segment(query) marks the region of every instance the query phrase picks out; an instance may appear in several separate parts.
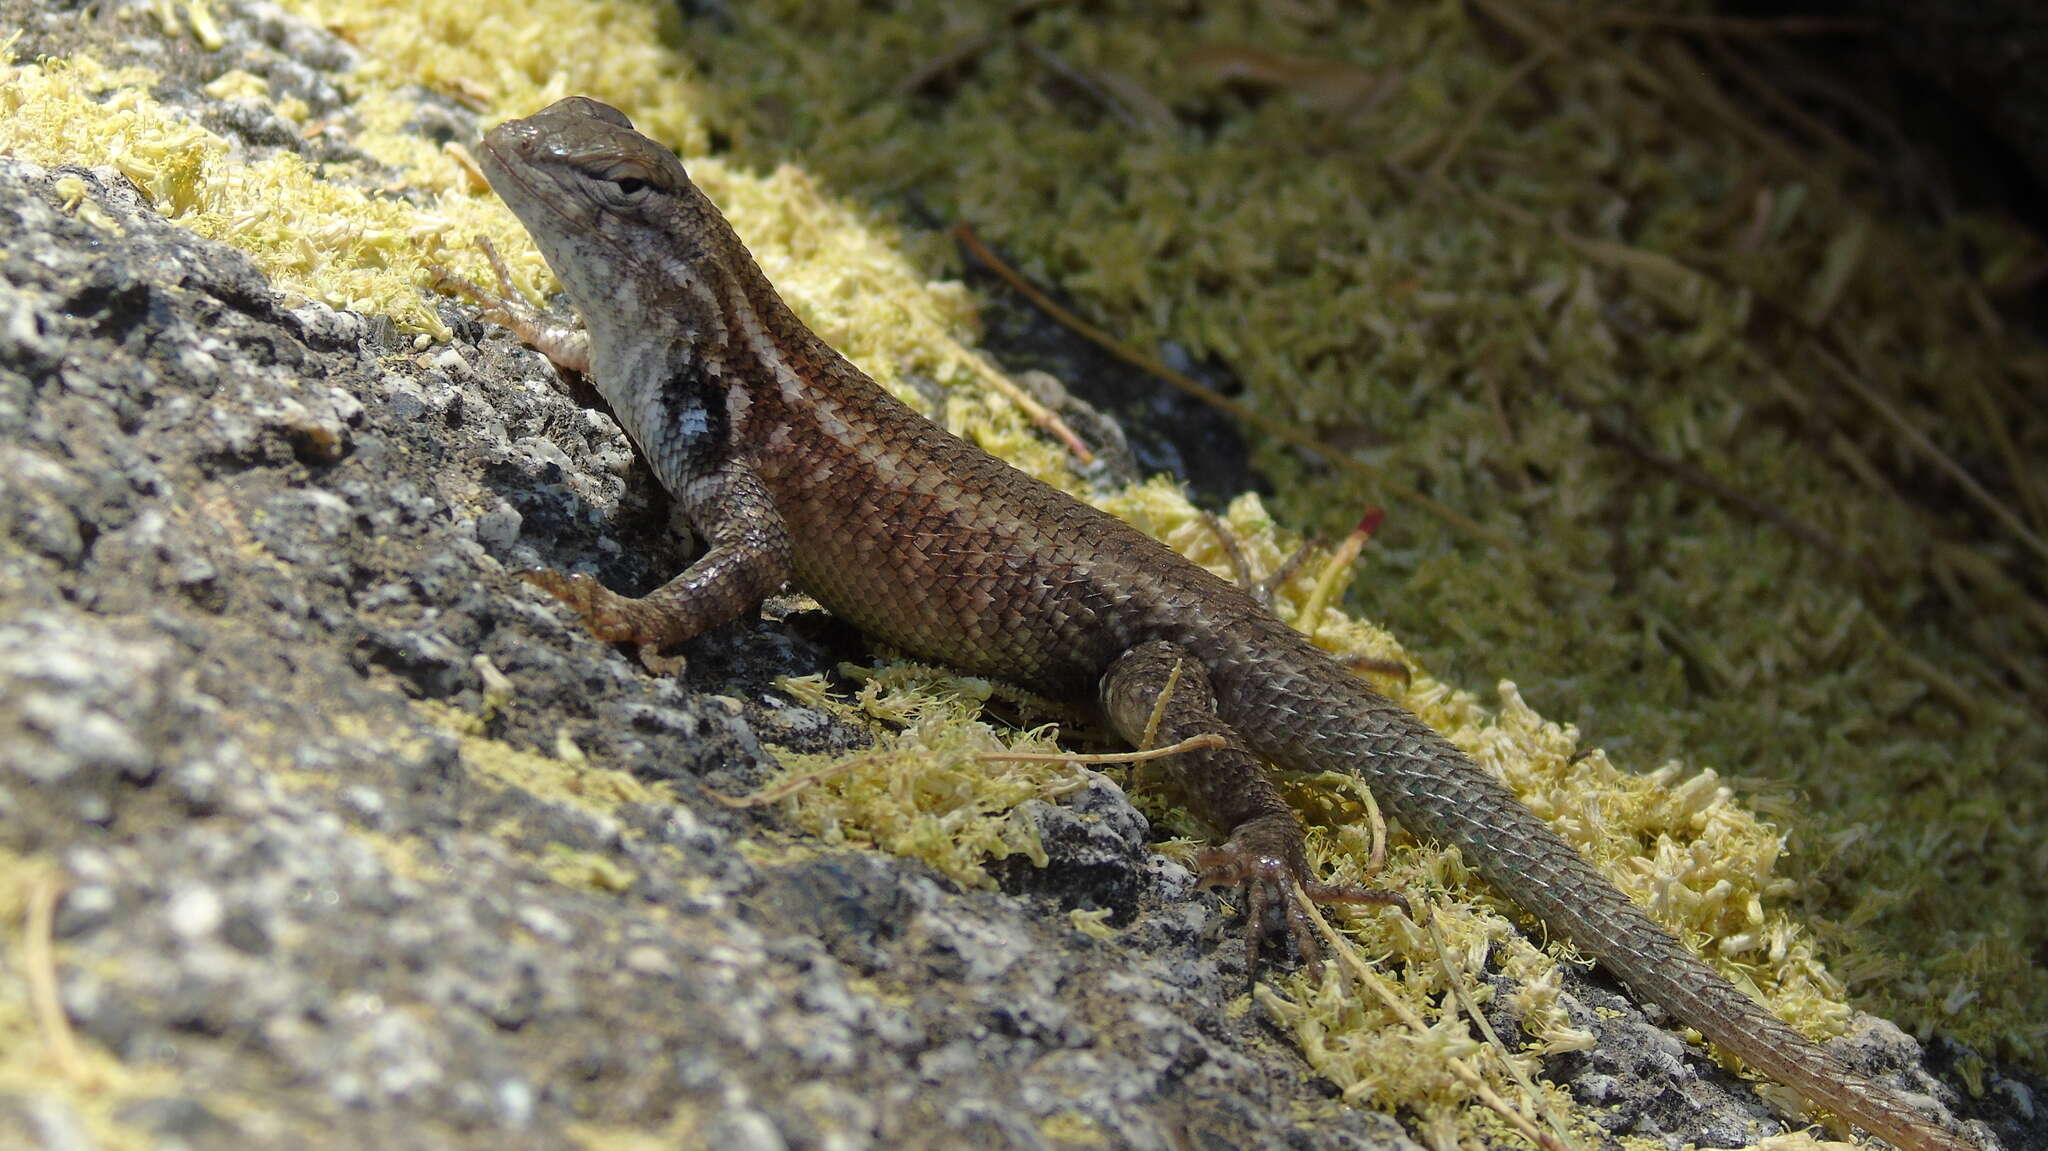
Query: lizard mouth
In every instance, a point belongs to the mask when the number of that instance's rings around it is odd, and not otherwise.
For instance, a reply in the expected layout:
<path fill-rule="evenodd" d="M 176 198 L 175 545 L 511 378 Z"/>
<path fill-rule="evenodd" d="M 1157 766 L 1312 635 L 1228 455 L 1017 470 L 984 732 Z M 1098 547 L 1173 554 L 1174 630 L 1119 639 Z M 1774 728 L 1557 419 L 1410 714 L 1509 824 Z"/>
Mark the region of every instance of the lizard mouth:
<path fill-rule="evenodd" d="M 487 132 L 481 142 L 478 154 L 479 164 L 491 186 L 495 189 L 504 181 L 526 186 L 514 173 L 519 161 L 516 146 L 504 138 L 503 129 L 513 121 Z"/>
<path fill-rule="evenodd" d="M 529 120 L 513 120 L 499 125 L 484 135 L 478 150 L 478 163 L 491 187 L 512 212 L 524 222 L 540 217 L 553 217 L 573 223 L 570 215 L 555 198 L 544 194 L 538 185 L 545 176 L 529 158 L 530 131 L 520 131 L 529 128 Z"/>

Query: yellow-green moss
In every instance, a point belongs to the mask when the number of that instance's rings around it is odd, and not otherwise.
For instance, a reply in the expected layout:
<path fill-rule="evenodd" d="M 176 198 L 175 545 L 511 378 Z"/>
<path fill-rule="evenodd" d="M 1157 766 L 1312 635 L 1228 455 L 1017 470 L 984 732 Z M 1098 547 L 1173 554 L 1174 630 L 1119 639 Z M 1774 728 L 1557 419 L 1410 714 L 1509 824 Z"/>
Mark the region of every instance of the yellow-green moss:
<path fill-rule="evenodd" d="M 617 895 L 628 891 L 638 880 L 638 874 L 605 854 L 575 849 L 561 844 L 552 845 L 541 860 L 541 866 L 554 881 L 565 886 Z"/>
<path fill-rule="evenodd" d="M 436 701 L 420 700 L 412 704 L 430 724 L 457 737 L 464 769 L 544 799 L 571 803 L 601 814 L 614 815 L 622 805 L 654 802 L 670 798 L 664 789 L 638 781 L 630 772 L 596 766 L 585 761 L 539 755 L 482 735 L 473 716 Z"/>
<path fill-rule="evenodd" d="M 687 1098 L 680 1097 L 672 1101 L 673 1115 L 658 1128 L 638 1127 L 582 1122 L 565 1124 L 565 1133 L 581 1151 L 671 1151 L 676 1147 L 705 1146 L 705 1118 L 699 1105 Z"/>
<path fill-rule="evenodd" d="M 772 793 L 790 782 L 817 778 L 787 800 L 797 825 L 828 843 L 858 842 L 921 860 L 965 886 L 993 887 L 983 864 L 1020 853 L 1042 867 L 1046 858 L 1034 826 L 1014 810 L 1027 799 L 1055 797 L 1081 784 L 1077 772 L 1063 763 L 990 760 L 1006 752 L 1047 753 L 1059 750 L 1047 728 L 1006 737 L 978 717 L 990 685 L 925 669 L 898 667 L 875 670 L 847 668 L 864 681 L 850 702 L 823 693 L 817 681 L 784 680 L 783 689 L 815 706 L 826 706 L 877 731 L 876 745 L 849 758 L 778 751 L 784 773 L 762 789 Z"/>
<path fill-rule="evenodd" d="M 1109 1147 L 1114 1143 L 1098 1122 L 1078 1111 L 1061 1111 L 1045 1118 L 1038 1123 L 1038 1131 L 1051 1145 L 1059 1147 Z"/>
<path fill-rule="evenodd" d="M 1077 908 L 1068 913 L 1068 919 L 1073 928 L 1082 934 L 1099 941 L 1109 941 L 1116 937 L 1118 931 L 1107 922 L 1113 911 L 1107 907 L 1092 910 Z"/>

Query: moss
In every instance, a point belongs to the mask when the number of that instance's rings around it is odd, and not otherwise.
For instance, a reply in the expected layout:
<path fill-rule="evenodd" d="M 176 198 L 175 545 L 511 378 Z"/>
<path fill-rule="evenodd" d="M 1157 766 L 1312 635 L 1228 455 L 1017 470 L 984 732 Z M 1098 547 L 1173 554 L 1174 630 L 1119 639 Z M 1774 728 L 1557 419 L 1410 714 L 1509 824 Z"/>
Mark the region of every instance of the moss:
<path fill-rule="evenodd" d="M 467 770 L 544 799 L 570 803 L 604 815 L 616 814 L 621 807 L 671 799 L 662 787 L 641 782 L 629 772 L 595 766 L 577 756 L 573 758 L 542 756 L 481 735 L 478 721 L 466 713 L 432 700 L 417 700 L 412 705 L 431 725 L 458 738 L 462 763 Z"/>
<path fill-rule="evenodd" d="M 551 846 L 540 862 L 543 869 L 554 881 L 565 886 L 616 895 L 625 893 L 637 882 L 638 876 L 632 869 L 601 853 L 579 850 L 559 843 Z"/>
<path fill-rule="evenodd" d="M 769 794 L 809 780 L 787 800 L 797 826 L 829 843 L 858 842 L 924 861 L 963 886 L 994 887 L 983 863 L 1020 853 L 1042 867 L 1046 859 L 1034 825 L 1016 809 L 1028 798 L 1053 798 L 1083 784 L 1078 772 L 1063 763 L 991 760 L 1004 752 L 1040 753 L 1058 751 L 1049 728 L 1005 737 L 978 716 L 990 685 L 910 665 L 877 669 L 846 669 L 863 682 L 851 701 L 838 700 L 799 680 L 781 684 L 791 695 L 878 730 L 874 748 L 849 758 L 778 751 L 784 773 L 762 789 Z"/>
<path fill-rule="evenodd" d="M 1114 1142 L 1098 1123 L 1086 1115 L 1076 1111 L 1063 1111 L 1046 1117 L 1038 1125 L 1039 1132 L 1051 1146 L 1082 1148 L 1114 1146 Z"/>
<path fill-rule="evenodd" d="M 1076 931 L 1093 939 L 1106 942 L 1115 938 L 1118 932 L 1106 922 L 1113 912 L 1109 907 L 1092 910 L 1076 908 L 1068 913 L 1069 922 Z"/>
<path fill-rule="evenodd" d="M 699 1105 L 685 1098 L 678 1098 L 671 1104 L 675 1115 L 658 1129 L 579 1122 L 566 1125 L 566 1135 L 582 1151 L 665 1151 L 677 1147 L 705 1145 L 704 1118 Z"/>
<path fill-rule="evenodd" d="M 1581 755 L 1577 732 L 1536 715 L 1512 683 L 1502 682 L 1496 710 L 1418 670 L 1409 683 L 1380 686 L 1516 789 L 1522 799 L 1666 925 L 1697 940 L 1713 940 L 1707 958 L 1795 1024 L 1818 1038 L 1842 1033 L 1848 1020 L 1841 989 L 1814 956 L 1813 941 L 1781 911 L 1764 911 L 1764 900 L 1783 895 L 1790 883 L 1774 871 L 1782 843 L 1777 831 L 1735 803 L 1731 790 L 1711 771 L 1694 772 L 1673 763 L 1645 776 L 1621 771 L 1598 749 Z M 1366 803 L 1357 779 L 1290 778 L 1289 785 L 1309 824 L 1316 861 L 1336 880 L 1428 894 L 1451 952 L 1476 965 L 1488 954 L 1518 982 L 1514 1003 L 1533 1052 L 1546 1054 L 1589 1047 L 1593 1037 L 1571 1026 L 1558 1002 L 1556 960 L 1513 931 L 1506 915 L 1473 891 L 1471 877 L 1452 855 L 1424 845 L 1396 849 L 1378 874 L 1367 871 Z M 1261 989 L 1260 1004 L 1298 1043 L 1305 1057 L 1354 1101 L 1386 1109 L 1413 1108 L 1431 1124 L 1468 1108 L 1476 1097 L 1472 1086 L 1446 1070 L 1445 1059 L 1473 1055 L 1467 1024 L 1452 1013 L 1439 1016 L 1424 1037 L 1409 1031 L 1358 987 L 1301 973 Z M 1404 919 L 1368 911 L 1342 915 L 1353 948 L 1394 971 L 1395 993 L 1417 1012 L 1444 1001 L 1448 992 L 1434 940 Z M 1220 573 L 1226 561 L 1218 535 L 1169 486 L 1153 483 L 1127 493 L 1114 509 Z M 1297 542 L 1277 529 L 1256 496 L 1244 496 L 1221 518 L 1256 574 L 1273 569 Z M 1333 653 L 1402 658 L 1398 643 L 1378 629 L 1331 607 L 1313 634 Z M 1319 576 L 1313 561 L 1276 592 L 1276 611 L 1290 618 Z M 1175 830 L 1197 831 L 1173 811 L 1153 808 Z M 1468 1121 L 1490 1124 L 1474 1110 Z"/>
<path fill-rule="evenodd" d="M 445 339 L 447 332 L 419 292 L 434 259 L 484 275 L 468 249 L 477 234 L 507 245 L 523 235 L 509 214 L 469 197 L 446 194 L 466 177 L 454 161 L 444 157 L 433 172 L 410 172 L 424 204 L 335 181 L 292 154 L 279 154 L 253 163 L 239 157 L 224 140 L 146 94 L 156 77 L 143 68 L 106 69 L 88 56 L 31 64 L 0 64 L 0 148 L 47 167 L 67 163 L 111 166 L 133 181 L 167 219 L 248 252 L 286 296 L 391 317 L 405 329 Z"/>

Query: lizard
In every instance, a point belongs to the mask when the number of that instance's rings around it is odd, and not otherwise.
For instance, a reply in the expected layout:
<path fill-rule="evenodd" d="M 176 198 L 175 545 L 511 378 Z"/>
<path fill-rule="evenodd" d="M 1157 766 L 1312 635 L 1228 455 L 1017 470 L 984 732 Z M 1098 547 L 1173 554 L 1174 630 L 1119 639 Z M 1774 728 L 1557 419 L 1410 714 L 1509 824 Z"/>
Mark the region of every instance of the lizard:
<path fill-rule="evenodd" d="M 1270 897 L 1290 909 L 1287 928 L 1306 952 L 1308 936 L 1291 892 L 1322 902 L 1400 902 L 1390 893 L 1320 882 L 1308 863 L 1303 828 L 1262 765 L 1358 774 L 1404 827 L 1449 846 L 1519 907 L 1742 1063 L 1905 1151 L 1972 1151 L 1972 1145 L 1754 1002 L 1658 924 L 1499 781 L 1436 731 L 1358 678 L 1239 588 L 1137 530 L 951 435 L 890 394 L 808 328 L 784 302 L 738 236 L 670 149 L 636 131 L 623 112 L 587 97 L 570 97 L 486 132 L 477 159 L 491 186 L 529 232 L 581 323 L 554 321 L 515 295 L 500 261 L 498 293 L 443 272 L 442 285 L 484 304 L 483 312 L 593 387 L 706 547 L 680 574 L 642 597 L 622 596 L 588 575 L 542 570 L 521 575 L 568 606 L 599 639 L 657 653 L 735 618 L 790 582 L 863 632 L 915 657 L 1008 682 L 1051 699 L 1094 704 L 1125 741 L 1177 742 L 1213 732 L 1222 744 L 1175 757 L 1190 807 L 1226 837 L 1195 859 L 1203 883 L 1246 888 L 1252 963 Z"/>

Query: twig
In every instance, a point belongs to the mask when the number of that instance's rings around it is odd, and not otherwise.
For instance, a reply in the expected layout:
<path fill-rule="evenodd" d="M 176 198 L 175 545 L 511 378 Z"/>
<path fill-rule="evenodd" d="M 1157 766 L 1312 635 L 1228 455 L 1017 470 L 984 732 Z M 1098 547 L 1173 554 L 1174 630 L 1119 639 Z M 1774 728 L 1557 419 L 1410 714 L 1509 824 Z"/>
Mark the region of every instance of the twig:
<path fill-rule="evenodd" d="M 1303 539 L 1279 564 L 1263 577 L 1255 577 L 1236 533 L 1214 512 L 1203 510 L 1199 513 L 1204 523 L 1216 537 L 1232 569 L 1235 582 L 1253 596 L 1261 605 L 1271 609 L 1276 591 L 1290 581 L 1318 546 L 1314 538 Z"/>
<path fill-rule="evenodd" d="M 1895 429 L 1902 439 L 1927 458 L 1959 485 L 1969 497 L 2007 529 L 2010 534 L 2044 561 L 2048 561 L 2048 542 L 2034 532 L 2009 508 L 1986 489 L 1964 468 L 1938 446 L 1915 424 L 1866 382 L 1838 355 L 1826 348 L 1816 348 L 1820 360 L 1836 378 Z"/>
<path fill-rule="evenodd" d="M 1490 1022 L 1472 1001 L 1466 983 L 1473 977 L 1460 966 L 1454 969 L 1450 956 L 1451 952 L 1442 934 L 1432 907 L 1427 907 L 1423 919 L 1437 951 L 1440 966 L 1461 1009 L 1476 1025 L 1486 1040 L 1497 1052 L 1502 1063 L 1549 1123 L 1560 1139 L 1569 1144 L 1573 1141 L 1566 1126 L 1553 1110 L 1493 1028 Z M 1424 897 L 1417 895 L 1417 902 L 1426 904 Z"/>
<path fill-rule="evenodd" d="M 1748 18 L 1721 15 L 1665 13 L 1619 9 L 1603 13 L 1598 22 L 1607 27 L 1643 27 L 1681 31 L 1698 31 L 1734 38 L 1767 38 L 1836 35 L 1873 35 L 1877 27 L 1871 22 L 1846 19 L 1810 17 Z"/>
<path fill-rule="evenodd" d="M 1854 167 L 1867 172 L 1879 170 L 1879 165 L 1871 156 L 1818 117 L 1807 111 L 1783 92 L 1781 86 L 1755 69 L 1736 51 L 1717 38 L 1710 37 L 1705 41 L 1716 64 L 1734 77 L 1748 93 L 1768 107 L 1771 111 L 1838 154 Z"/>
<path fill-rule="evenodd" d="M 1368 786 L 1365 790 L 1364 800 L 1367 810 L 1367 820 L 1372 844 L 1367 861 L 1370 875 L 1384 870 L 1387 844 L 1389 836 L 1385 819 L 1376 797 Z"/>
<path fill-rule="evenodd" d="M 1167 709 L 1176 691 L 1185 666 L 1184 660 L 1176 659 L 1165 684 L 1157 695 L 1138 744 L 1141 751 L 1152 748 L 1165 717 Z"/>
<path fill-rule="evenodd" d="M 1318 546 L 1318 541 L 1313 537 L 1303 539 L 1269 574 L 1256 582 L 1252 590 L 1254 595 L 1264 606 L 1271 607 L 1272 601 L 1279 588 L 1289 582 L 1306 563 Z"/>
<path fill-rule="evenodd" d="M 793 777 L 771 788 L 741 796 L 732 796 L 707 788 L 707 794 L 718 803 L 731 808 L 745 809 L 766 806 L 823 781 L 873 764 L 885 762 L 894 757 L 887 755 L 873 754 L 853 758 Z"/>
<path fill-rule="evenodd" d="M 1094 462 L 1094 452 L 1071 428 L 1060 415 L 1033 397 L 1006 374 L 983 361 L 981 357 L 970 352 L 965 357 L 968 364 L 986 383 L 1014 403 L 1035 426 L 1055 437 L 1085 466 Z"/>
<path fill-rule="evenodd" d="M 1501 99 L 1524 83 L 1531 75 L 1554 55 L 1561 52 L 1591 25 L 1581 22 L 1557 39 L 1541 43 L 1499 78 L 1497 82 L 1474 102 L 1450 134 L 1424 173 L 1431 180 L 1441 178 L 1469 138 L 1475 133 Z"/>
<path fill-rule="evenodd" d="M 1095 754 L 1002 752 L 977 754 L 974 758 L 981 762 L 1060 762 L 1087 765 L 1137 763 L 1168 757 L 1190 751 L 1224 747 L 1228 741 L 1220 734 L 1211 732 L 1195 735 L 1169 745 L 1137 751 Z"/>
<path fill-rule="evenodd" d="M 1799 153 L 1779 137 L 1747 119 L 1710 84 L 1704 88 L 1694 87 L 1695 106 L 1767 152 L 1783 167 L 1802 172 L 1808 169 Z M 1694 63 L 1689 69 L 1679 60 L 1666 69 L 1651 64 L 1636 52 L 1610 49 L 1595 40 L 1595 49 L 1634 83 L 1680 109 L 1688 106 L 1677 98 L 1667 73 L 1704 84 L 1703 73 Z M 1500 0 L 1474 0 L 1475 4 L 1513 34 L 1538 47 L 1550 45 L 1552 55 L 1557 54 L 1559 36 L 1530 13 Z M 1684 56 L 1675 41 L 1666 41 L 1670 49 Z"/>
<path fill-rule="evenodd" d="M 1420 1035 L 1427 1035 L 1428 1025 L 1409 1005 L 1393 993 L 1375 971 L 1358 956 L 1349 939 L 1337 932 L 1322 916 L 1316 904 L 1295 884 L 1288 889 L 1308 919 L 1331 946 L 1330 951 L 1355 980 L 1372 992 L 1400 1022 Z"/>
<path fill-rule="evenodd" d="M 1242 588 L 1251 589 L 1256 581 L 1249 562 L 1236 535 L 1222 519 L 1213 512 L 1203 509 L 1200 513 L 1200 517 L 1219 543 L 1232 570 L 1235 582 Z"/>
<path fill-rule="evenodd" d="M 892 90 L 899 96 L 914 94 L 947 74 L 963 68 L 991 49 L 1005 36 L 1020 28 L 1043 9 L 1068 2 L 1068 0 L 1020 0 L 1001 15 L 995 27 L 971 37 L 926 62 L 894 85 Z"/>
<path fill-rule="evenodd" d="M 1323 565 L 1313 588 L 1296 617 L 1300 629 L 1313 636 L 1323 611 L 1333 596 L 1337 582 L 1357 559 L 1366 543 L 1384 522 L 1384 510 L 1374 505 L 1363 514 L 1354 529 L 1332 552 Z"/>
<path fill-rule="evenodd" d="M 1903 664 L 1935 693 L 1947 701 L 1962 715 L 1972 721 L 1983 721 L 1987 708 L 1987 700 L 1973 693 L 1933 664 L 1910 649 L 1890 631 L 1875 612 L 1863 612 L 1861 618 L 1886 651 Z"/>
<path fill-rule="evenodd" d="M 1779 79 L 1789 98 L 1805 106 L 1824 102 L 1856 122 L 1864 131 L 1883 140 L 1892 178 L 1921 193 L 1932 214 L 1945 223 L 1952 221 L 1959 211 L 1953 190 L 1935 176 L 1917 144 L 1901 128 L 1898 115 L 1875 107 L 1852 87 L 1829 80 L 1820 69 L 1811 67 L 1809 58 L 1795 54 L 1780 44 L 1766 39 L 1748 46 L 1764 73 Z"/>
<path fill-rule="evenodd" d="M 1827 444 L 1839 464 L 1873 491 L 1899 502 L 1906 499 L 1850 437 L 1816 412 L 1811 398 L 1786 380 L 1774 364 L 1747 342 L 1735 345 L 1738 356 L 1792 409 L 1811 421 L 1816 419 L 1827 433 Z M 1760 302 L 1784 322 L 1813 339 L 1819 351 L 1837 373 L 1843 373 L 1859 396 L 1871 405 L 1956 472 L 1962 470 L 1840 360 L 1826 350 L 1826 343 L 1843 350 L 1854 346 L 1834 328 L 1818 329 L 1807 323 L 1798 308 L 1748 284 Z M 1968 717 L 1981 715 L 1985 703 L 1926 660 L 1908 650 L 1889 630 L 1877 625 L 1884 648 L 1933 691 Z M 1638 606 L 1646 625 L 1663 632 L 1682 657 L 1724 687 L 1734 681 L 1728 668 L 1660 615 Z M 1460 187 L 1449 181 L 1435 181 L 1431 186 L 1464 194 L 1474 202 L 1518 223 L 1534 227 L 1542 223 L 1534 214 L 1478 190 Z M 2001 512 L 2000 521 L 2018 530 L 2040 552 L 2040 542 L 2014 515 L 1971 480 L 1964 485 Z M 1571 235 L 1553 222 L 1559 237 L 1597 260 L 1612 254 L 1586 248 L 1591 242 Z M 1729 286 L 1731 280 L 1661 257 L 1677 269 Z M 1858 571 L 1881 571 L 1872 556 L 1854 560 Z M 1865 597 L 1872 608 L 1881 608 L 1881 601 Z M 1807 538 L 1803 531 L 1784 524 L 1800 538 Z M 1845 544 L 1832 544 L 1848 555 Z M 1778 523 L 1777 513 L 1765 517 Z"/>
<path fill-rule="evenodd" d="M 1959 382 L 1975 405 L 1979 418 L 1979 425 L 2003 459 L 2008 479 L 2037 530 L 2048 526 L 2048 494 L 2037 480 L 2034 469 L 2021 453 L 2011 435 L 2009 414 L 2000 408 L 1985 381 L 1974 373 L 1963 373 Z M 1969 293 L 1974 312 L 1981 315 L 1989 312 L 1989 305 L 1973 287 Z M 2003 335 L 1987 324 L 1987 333 L 1995 339 Z"/>
<path fill-rule="evenodd" d="M 1588 412 L 1596 438 L 1624 451 L 1638 460 L 1755 518 L 1772 523 L 1796 539 L 1828 555 L 1835 563 L 1856 568 L 1868 579 L 1874 581 L 1880 578 L 1877 568 L 1865 558 L 1854 554 L 1843 544 L 1775 504 L 1736 488 L 1688 462 L 1662 455 L 1606 417 Z M 1560 396 L 1565 405 L 1584 411 L 1568 396 Z"/>
<path fill-rule="evenodd" d="M 1148 132 L 1151 128 L 1119 98 L 1091 75 L 1069 63 L 1052 51 L 1027 39 L 1019 42 L 1027 55 L 1107 112 L 1127 130 L 1134 133 Z"/>
<path fill-rule="evenodd" d="M 1225 746 L 1225 738 L 1216 733 L 1203 733 L 1168 746 L 1142 751 L 1097 754 L 1004 752 L 998 753 L 977 753 L 972 757 L 978 762 L 1063 762 L 1083 765 L 1133 763 L 1162 758 L 1188 751 Z M 895 758 L 886 754 L 874 754 L 854 758 L 793 777 L 771 788 L 741 796 L 732 796 L 713 791 L 707 792 L 714 800 L 728 807 L 745 809 L 770 805 L 818 783 L 848 772 Z"/>
<path fill-rule="evenodd" d="M 1979 586 L 1984 594 L 2011 608 L 2024 618 L 2039 638 L 2048 642 L 2048 607 L 2027 588 L 2005 571 L 1997 561 L 1980 550 L 1960 543 L 1937 541 L 1930 548 L 1931 558 L 1941 561 Z M 2005 636 L 2003 641 L 2010 643 L 2013 637 Z"/>
<path fill-rule="evenodd" d="M 1430 1028 L 1409 1006 L 1393 994 L 1375 971 L 1358 956 L 1349 939 L 1340 934 L 1323 918 L 1315 904 L 1296 886 L 1289 890 L 1303 913 L 1328 943 L 1329 949 L 1358 983 L 1373 993 L 1388 1010 L 1419 1036 L 1427 1036 Z M 1551 1151 L 1564 1151 L 1566 1145 L 1536 1126 L 1492 1089 L 1478 1073 L 1460 1059 L 1446 1060 L 1446 1067 L 1487 1106 L 1532 1142 Z"/>

